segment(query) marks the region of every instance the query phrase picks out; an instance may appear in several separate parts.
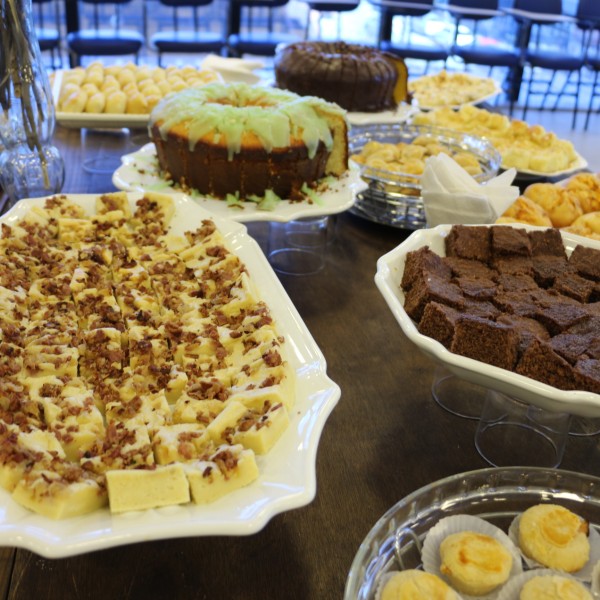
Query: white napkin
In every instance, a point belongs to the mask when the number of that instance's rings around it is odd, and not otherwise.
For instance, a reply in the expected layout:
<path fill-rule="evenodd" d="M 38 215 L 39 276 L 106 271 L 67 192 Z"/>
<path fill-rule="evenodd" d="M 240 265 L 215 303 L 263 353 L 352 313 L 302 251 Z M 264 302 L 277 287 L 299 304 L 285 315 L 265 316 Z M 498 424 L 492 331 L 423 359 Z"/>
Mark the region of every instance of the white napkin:
<path fill-rule="evenodd" d="M 428 228 L 441 224 L 481 224 L 494 222 L 519 196 L 519 188 L 511 185 L 516 174 L 516 169 L 510 169 L 484 184 L 479 183 L 448 155 L 440 154 L 427 159 L 424 172 L 421 178 L 422 195 Z"/>
<path fill-rule="evenodd" d="M 405 121 L 419 110 L 411 105 L 401 104 L 395 110 L 391 110 L 376 112 L 348 112 L 348 119 L 351 124 L 358 126 L 370 124 L 377 124 L 400 123 Z"/>
<path fill-rule="evenodd" d="M 229 82 L 243 82 L 251 84 L 260 81 L 261 77 L 252 71 L 265 67 L 262 61 L 253 61 L 237 58 L 227 58 L 212 54 L 210 54 L 201 62 L 201 68 L 213 70 L 221 75 L 224 81 Z"/>

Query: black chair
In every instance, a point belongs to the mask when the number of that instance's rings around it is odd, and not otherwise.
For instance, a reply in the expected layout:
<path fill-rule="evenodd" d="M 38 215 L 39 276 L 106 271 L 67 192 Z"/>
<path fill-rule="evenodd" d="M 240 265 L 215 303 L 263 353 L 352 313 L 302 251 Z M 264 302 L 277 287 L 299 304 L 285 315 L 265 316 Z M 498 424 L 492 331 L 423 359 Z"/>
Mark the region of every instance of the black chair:
<path fill-rule="evenodd" d="M 453 19 L 455 26 L 453 43 L 451 49 L 451 55 L 458 58 L 466 65 L 473 64 L 488 67 L 488 76 L 492 75 L 494 68 L 499 67 L 506 69 L 506 76 L 503 85 L 510 102 L 510 114 L 519 91 L 513 88 L 515 78 L 514 74 L 520 63 L 520 54 L 515 34 L 511 31 L 509 37 L 514 39 L 509 43 L 507 36 L 495 35 L 491 43 L 488 36 L 485 43 L 480 43 L 478 37 L 478 27 L 483 22 L 488 22 L 488 30 L 493 22 L 501 32 L 507 33 L 507 27 L 502 27 L 501 23 L 507 19 L 505 13 L 499 9 L 499 0 L 451 0 L 446 7 Z M 466 44 L 461 43 L 460 27 L 465 24 L 471 27 L 470 43 Z"/>
<path fill-rule="evenodd" d="M 72 65 L 79 65 L 83 56 L 110 56 L 133 55 L 137 64 L 139 53 L 146 39 L 140 32 L 122 28 L 122 7 L 132 0 L 80 0 L 82 7 L 91 8 L 91 27 L 77 30 L 67 34 L 67 41 Z M 82 12 L 80 10 L 80 22 Z M 140 24 L 142 19 L 140 14 Z"/>
<path fill-rule="evenodd" d="M 165 30 L 160 30 L 150 38 L 150 46 L 156 49 L 158 56 L 158 64 L 162 67 L 162 58 L 164 53 L 215 53 L 220 54 L 226 47 L 226 40 L 224 32 L 218 32 L 210 31 L 202 17 L 200 10 L 212 4 L 214 0 L 158 0 L 161 4 L 171 8 L 171 22 L 169 28 Z"/>
<path fill-rule="evenodd" d="M 63 67 L 62 50 L 61 20 L 59 6 L 57 0 L 32 0 L 33 8 L 35 30 L 41 52 L 50 51 L 51 64 L 52 69 L 60 69 Z"/>
<path fill-rule="evenodd" d="M 274 56 L 278 45 L 299 41 L 298 37 L 275 28 L 276 12 L 282 9 L 288 4 L 289 0 L 229 0 L 228 37 L 228 56 L 240 57 L 246 54 L 262 56 Z"/>
<path fill-rule="evenodd" d="M 392 52 L 405 58 L 425 61 L 425 72 L 427 72 L 431 62 L 442 62 L 444 66 L 449 55 L 449 48 L 447 44 L 441 43 L 436 40 L 430 40 L 430 43 L 419 43 L 414 41 L 413 24 L 418 20 L 424 22 L 423 18 L 435 12 L 434 0 L 422 0 L 418 1 L 406 0 L 368 0 L 380 11 L 380 23 L 378 41 L 380 49 Z M 403 40 L 394 40 L 392 35 L 393 31 L 393 23 L 395 16 L 403 19 Z"/>
<path fill-rule="evenodd" d="M 524 72 L 522 83 L 526 89 L 523 111 L 523 119 L 525 119 L 529 106 L 530 96 L 535 95 L 543 95 L 539 109 L 544 109 L 547 96 L 555 96 L 554 111 L 563 95 L 574 97 L 574 105 L 572 127 L 575 127 L 581 86 L 581 73 L 584 63 L 584 49 L 582 43 L 575 54 L 568 47 L 575 18 L 564 14 L 562 8 L 562 0 L 515 0 L 514 7 L 506 10 L 516 21 L 520 29 L 520 42 Z M 567 77 L 563 84 L 556 76 L 558 72 L 565 72 Z M 549 76 L 544 77 L 543 72 L 549 72 Z M 541 69 L 540 78 L 536 75 Z M 570 80 L 575 75 L 575 82 Z M 567 91 L 574 86 L 574 91 Z M 547 41 L 553 42 L 550 46 Z"/>
<path fill-rule="evenodd" d="M 592 80 L 588 107 L 586 111 L 586 116 L 584 126 L 585 131 L 588 128 L 595 98 L 600 95 L 600 82 L 599 78 L 600 70 L 600 3 L 596 0 L 580 0 L 578 6 L 576 15 L 577 21 L 577 26 L 583 33 L 585 37 L 585 66 L 592 71 Z M 594 37 L 596 38 L 595 44 Z"/>
<path fill-rule="evenodd" d="M 356 9 L 360 5 L 360 0 L 356 0 L 352 2 L 341 0 L 336 2 L 335 0 L 327 2 L 304 0 L 308 6 L 308 12 L 305 33 L 305 38 L 309 40 L 312 20 L 311 18 L 314 13 L 318 13 L 318 31 L 317 38 L 321 38 L 321 20 L 325 14 L 332 13 L 337 15 L 337 30 L 336 37 L 339 41 L 342 37 L 341 26 L 341 13 L 346 12 L 350 12 Z"/>

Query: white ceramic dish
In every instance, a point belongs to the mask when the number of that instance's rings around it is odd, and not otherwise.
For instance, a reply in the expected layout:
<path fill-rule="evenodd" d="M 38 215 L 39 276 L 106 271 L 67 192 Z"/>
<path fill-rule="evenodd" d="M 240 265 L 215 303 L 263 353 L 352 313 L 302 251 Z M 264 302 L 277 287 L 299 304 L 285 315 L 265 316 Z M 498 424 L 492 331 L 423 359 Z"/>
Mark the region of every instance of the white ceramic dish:
<path fill-rule="evenodd" d="M 532 176 L 538 178 L 554 178 L 567 176 L 584 169 L 588 166 L 587 160 L 576 151 L 576 158 L 572 164 L 567 168 L 562 170 L 549 173 L 530 170 L 518 169 L 518 175 Z M 510 167 L 501 167 L 507 169 Z"/>
<path fill-rule="evenodd" d="M 502 89 L 496 84 L 495 90 L 490 93 L 462 104 L 450 105 L 449 107 L 456 110 L 460 109 L 463 105 L 479 105 L 489 101 L 493 99 L 501 93 L 502 93 Z M 418 100 L 416 103 L 419 109 L 423 111 L 428 111 L 437 109 L 448 105 L 441 104 L 437 106 L 430 106 L 423 104 L 418 103 Z"/>
<path fill-rule="evenodd" d="M 391 571 L 421 567 L 421 547 L 427 532 L 443 518 L 455 515 L 475 515 L 506 531 L 513 518 L 530 507 L 543 502 L 560 504 L 582 516 L 597 530 L 600 523 L 600 478 L 589 475 L 560 470 L 531 467 L 505 467 L 484 469 L 457 474 L 424 486 L 405 497 L 387 511 L 372 528 L 358 549 L 346 581 L 344 600 L 375 600 L 377 587 L 383 576 Z"/>
<path fill-rule="evenodd" d="M 228 206 L 225 201 L 203 196 L 196 193 L 186 194 L 160 176 L 154 144 L 150 142 L 134 153 L 121 157 L 122 164 L 113 175 L 113 184 L 119 189 L 130 192 L 149 190 L 189 197 L 214 215 L 240 222 L 265 221 L 285 222 L 305 217 L 322 216 L 343 212 L 353 205 L 356 194 L 366 187 L 357 168 L 352 168 L 341 178 L 332 184 L 327 191 L 319 194 L 322 202 L 319 204 L 306 201 L 292 202 L 285 200 L 278 204 L 273 211 L 258 210 L 256 203 L 244 201 L 244 208 Z"/>
<path fill-rule="evenodd" d="M 402 123 L 406 121 L 419 110 L 418 108 L 407 104 L 401 104 L 394 110 L 375 112 L 348 112 L 347 115 L 350 124 L 356 126 L 374 124 Z"/>
<path fill-rule="evenodd" d="M 600 395 L 583 391 L 564 391 L 524 376 L 469 358 L 452 353 L 437 341 L 419 333 L 417 327 L 404 310 L 404 294 L 400 287 L 406 256 L 408 252 L 426 245 L 439 255 L 444 255 L 444 240 L 451 226 L 441 225 L 431 229 L 425 229 L 414 232 L 399 246 L 378 260 L 375 282 L 404 333 L 421 351 L 459 377 L 476 384 L 499 391 L 520 400 L 554 412 L 564 412 L 585 417 L 600 417 Z M 600 242 L 579 236 L 561 232 L 567 254 L 578 244 L 600 249 Z M 511 225 L 530 230 L 537 227 L 518 224 Z"/>
<path fill-rule="evenodd" d="M 118 114 L 100 113 L 102 114 L 80 113 L 70 113 L 56 110 L 56 121 L 59 125 L 70 128 L 111 129 L 129 128 L 134 129 L 142 129 L 147 127 L 149 115 Z M 58 70 L 54 75 L 54 80 L 52 86 L 52 93 L 54 105 L 58 106 L 62 81 L 63 71 Z"/>
<path fill-rule="evenodd" d="M 297 381 L 296 402 L 290 414 L 290 425 L 269 455 L 256 457 L 261 476 L 252 484 L 206 506 L 187 505 L 112 515 L 107 508 L 81 517 L 58 521 L 54 521 L 33 513 L 14 502 L 6 491 L 0 489 L 0 545 L 22 547 L 47 557 L 63 557 L 136 542 L 179 537 L 217 535 L 247 535 L 259 531 L 274 515 L 309 504 L 316 493 L 315 461 L 319 439 L 327 418 L 340 398 L 340 387 L 327 376 L 325 359 L 256 242 L 247 233 L 243 225 L 215 217 L 214 221 L 232 249 L 241 258 L 261 293 L 287 342 L 289 360 L 296 370 Z M 210 215 L 189 198 L 176 198 L 176 213 L 171 231 L 180 233 L 194 227 Z M 20 219 L 31 206 L 43 204 L 44 199 L 22 200 L 0 220 L 9 224 Z M 69 195 L 70 199 L 92 212 L 95 195 Z M 135 201 L 141 194 L 130 194 L 130 201 Z"/>

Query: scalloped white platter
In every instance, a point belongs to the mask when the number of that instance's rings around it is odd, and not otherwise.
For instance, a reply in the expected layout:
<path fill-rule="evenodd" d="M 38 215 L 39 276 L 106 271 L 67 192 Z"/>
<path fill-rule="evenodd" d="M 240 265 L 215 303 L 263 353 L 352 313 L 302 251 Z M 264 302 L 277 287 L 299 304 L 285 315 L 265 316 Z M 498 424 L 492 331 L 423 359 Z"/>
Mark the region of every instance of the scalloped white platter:
<path fill-rule="evenodd" d="M 407 104 L 400 104 L 395 110 L 391 110 L 375 112 L 347 112 L 347 118 L 351 125 L 357 126 L 371 124 L 402 123 L 406 121 L 413 115 L 420 111 L 417 107 Z"/>
<path fill-rule="evenodd" d="M 296 371 L 297 384 L 295 405 L 290 413 L 290 424 L 271 452 L 264 456 L 257 456 L 260 475 L 253 483 L 228 495 L 209 505 L 184 505 L 112 515 L 107 508 L 79 517 L 55 521 L 29 511 L 12 500 L 8 492 L 0 488 L 0 545 L 22 547 L 49 558 L 65 557 L 132 543 L 180 537 L 248 535 L 260 530 L 277 514 L 307 505 L 313 500 L 316 492 L 316 456 L 319 440 L 326 421 L 341 396 L 340 387 L 328 377 L 324 357 L 258 245 L 248 234 L 244 225 L 213 216 L 188 197 L 175 197 L 176 213 L 170 230 L 176 233 L 181 233 L 194 227 L 204 219 L 212 217 L 231 249 L 240 257 L 269 307 L 281 333 L 286 338 L 288 359 Z M 7 213 L 0 218 L 0 222 L 11 224 L 20 219 L 31 206 L 43 204 L 44 198 L 21 200 Z M 66 195 L 91 214 L 97 195 Z M 142 194 L 128 194 L 132 205 Z"/>
<path fill-rule="evenodd" d="M 147 190 L 191 198 L 194 202 L 214 215 L 240 222 L 267 221 L 287 222 L 295 219 L 328 215 L 342 212 L 350 208 L 354 203 L 356 194 L 368 186 L 361 178 L 359 168 L 351 167 L 342 177 L 330 184 L 327 190 L 318 194 L 321 203 L 310 203 L 306 201 L 293 201 L 283 200 L 271 211 L 259 210 L 255 202 L 243 202 L 243 208 L 228 205 L 224 200 L 203 196 L 198 193 L 187 193 L 162 177 L 159 172 L 154 143 L 149 143 L 134 153 L 126 155 L 121 158 L 122 165 L 113 174 L 112 182 L 118 189 L 130 192 Z"/>
<path fill-rule="evenodd" d="M 452 353 L 436 340 L 420 334 L 415 323 L 404 310 L 404 294 L 400 286 L 407 253 L 426 246 L 441 256 L 445 254 L 444 240 L 452 225 L 440 225 L 431 229 L 425 229 L 414 232 L 401 244 L 378 260 L 375 278 L 376 284 L 405 335 L 425 354 L 460 378 L 487 388 L 491 388 L 522 401 L 550 411 L 568 413 L 585 417 L 600 417 L 600 395 L 585 391 L 564 391 L 516 373 L 469 358 Z M 561 231 L 563 242 L 568 255 L 578 244 L 600 249 L 600 242 Z M 511 225 L 529 230 L 545 228 L 516 224 Z"/>
<path fill-rule="evenodd" d="M 472 100 L 461 104 L 451 105 L 445 105 L 443 104 L 435 106 L 421 105 L 416 100 L 416 105 L 420 110 L 425 111 L 429 111 L 444 107 L 453 108 L 451 109 L 457 110 L 466 105 L 474 105 L 474 106 L 482 104 L 493 99 L 497 96 L 502 93 L 502 90 L 495 81 L 496 85 L 494 90 L 488 94 Z"/>
<path fill-rule="evenodd" d="M 524 169 L 517 169 L 518 175 L 525 175 L 537 177 L 543 177 L 552 178 L 570 175 L 584 169 L 588 166 L 587 160 L 577 152 L 575 151 L 576 157 L 573 163 L 567 168 L 559 171 L 551 172 L 550 173 Z M 500 166 L 506 170 L 511 167 Z"/>

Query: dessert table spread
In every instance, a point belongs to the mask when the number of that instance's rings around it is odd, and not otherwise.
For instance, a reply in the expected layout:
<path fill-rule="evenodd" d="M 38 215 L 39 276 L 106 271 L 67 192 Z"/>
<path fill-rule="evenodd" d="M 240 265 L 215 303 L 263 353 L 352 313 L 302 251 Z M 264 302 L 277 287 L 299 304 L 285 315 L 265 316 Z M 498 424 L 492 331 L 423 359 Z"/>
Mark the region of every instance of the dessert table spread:
<path fill-rule="evenodd" d="M 305 507 L 277 515 L 257 534 L 226 537 L 189 537 L 125 545 L 68 558 L 45 559 L 29 551 L 7 547 L 0 549 L 0 594 L 12 600 L 36 598 L 93 598 L 328 599 L 341 598 L 350 566 L 362 540 L 385 511 L 414 490 L 447 476 L 488 466 L 475 449 L 474 436 L 478 421 L 453 416 L 433 401 L 431 393 L 435 364 L 415 347 L 401 331 L 374 282 L 377 260 L 406 239 L 410 232 L 370 222 L 347 212 L 332 216 L 332 232 L 325 256 L 325 267 L 315 275 L 278 277 L 326 358 L 328 375 L 341 387 L 341 398 L 325 425 L 317 453 L 317 489 L 315 499 Z M 94 144 L 83 145 L 81 130 L 58 127 L 55 138 L 67 165 L 64 192 L 74 194 L 112 192 L 111 171 L 84 171 L 83 163 L 92 153 L 115 160 L 129 152 L 138 133 L 94 132 Z M 569 437 L 561 468 L 600 476 L 600 453 L 597 437 Z M 269 224 L 264 222 L 247 223 L 248 232 L 266 250 Z"/>

